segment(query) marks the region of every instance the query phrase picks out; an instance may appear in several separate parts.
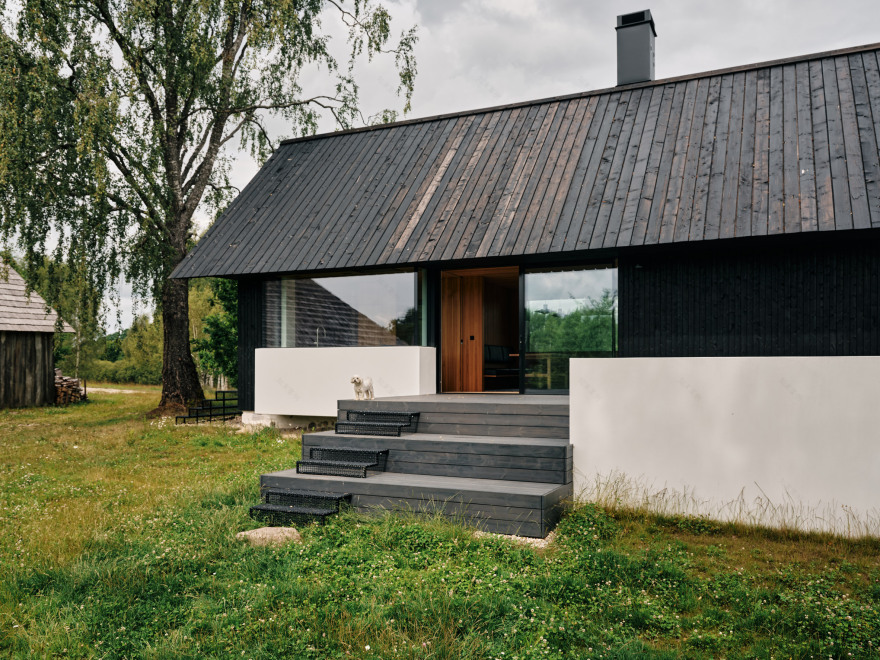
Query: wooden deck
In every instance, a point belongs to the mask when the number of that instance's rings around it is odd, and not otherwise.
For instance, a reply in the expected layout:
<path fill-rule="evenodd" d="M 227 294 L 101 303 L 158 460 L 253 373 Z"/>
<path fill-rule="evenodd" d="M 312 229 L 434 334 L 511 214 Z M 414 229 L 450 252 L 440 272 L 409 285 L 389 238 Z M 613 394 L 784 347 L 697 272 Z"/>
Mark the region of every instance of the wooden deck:
<path fill-rule="evenodd" d="M 262 475 L 260 488 L 305 489 L 352 494 L 352 505 L 363 511 L 379 508 L 425 513 L 440 512 L 487 531 L 543 538 L 557 524 L 564 501 L 572 497 L 572 449 L 568 437 L 568 396 L 526 396 L 495 394 L 442 394 L 417 397 L 395 397 L 367 401 L 340 400 L 339 410 L 373 410 L 419 412 L 421 417 L 417 432 L 394 437 L 326 432 L 306 434 L 303 438 L 303 455 L 307 457 L 312 447 L 389 450 L 386 472 L 372 473 L 365 479 L 295 473 L 293 469 Z"/>
<path fill-rule="evenodd" d="M 439 394 L 416 396 L 388 397 L 367 401 L 345 400 L 338 401 L 340 410 L 382 410 L 408 412 L 420 412 L 419 433 L 454 435 L 479 435 L 569 439 L 569 397 L 562 395 L 526 395 L 491 393 L 479 394 Z"/>
<path fill-rule="evenodd" d="M 561 513 L 560 503 L 572 495 L 571 484 L 546 484 L 530 482 L 392 473 L 379 473 L 364 479 L 330 476 L 298 474 L 293 469 L 261 476 L 261 488 L 306 489 L 337 493 L 346 492 L 352 494 L 352 505 L 365 512 L 378 508 L 427 514 L 440 513 L 459 519 L 486 531 L 543 538 L 555 525 Z"/>

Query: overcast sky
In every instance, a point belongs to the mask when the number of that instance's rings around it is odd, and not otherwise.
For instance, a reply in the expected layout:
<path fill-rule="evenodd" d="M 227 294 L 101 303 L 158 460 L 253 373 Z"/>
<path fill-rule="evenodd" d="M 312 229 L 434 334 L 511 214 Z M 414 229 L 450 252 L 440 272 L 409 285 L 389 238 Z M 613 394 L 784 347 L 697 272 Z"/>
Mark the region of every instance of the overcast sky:
<path fill-rule="evenodd" d="M 880 42 L 880 0 L 656 0 L 650 2 L 613 0 L 383 0 L 393 17 L 393 32 L 418 24 L 419 40 L 416 51 L 419 72 L 409 119 L 610 87 L 616 85 L 616 15 L 650 8 L 656 24 L 656 75 L 657 79 L 865 44 Z M 378 58 L 358 72 L 364 112 L 367 116 L 387 107 L 400 109 L 401 101 L 394 96 L 397 82 L 391 58 Z M 259 165 L 242 153 L 232 170 L 233 183 L 241 189 L 255 174 Z M 315 74 L 303 81 L 305 93 L 326 93 L 328 83 Z M 284 126 L 271 123 L 276 138 L 289 136 Z M 124 324 L 130 321 L 130 300 L 123 300 Z M 333 130 L 333 123 L 326 122 L 321 131 Z"/>
<path fill-rule="evenodd" d="M 416 24 L 420 30 L 416 53 L 419 71 L 410 119 L 604 88 L 616 85 L 616 15 L 650 8 L 656 24 L 656 75 L 657 79 L 877 42 L 880 42 L 880 0 L 730 0 L 726 2 L 707 0 L 655 0 L 651 2 L 606 0 L 384 0 L 393 17 L 395 32 Z M 390 58 L 379 58 L 359 69 L 359 78 L 365 116 L 387 107 L 401 108 L 395 93 L 397 81 Z M 242 188 L 256 172 L 259 165 L 243 154 L 233 170 L 234 183 Z M 317 74 L 306 80 L 305 90 L 320 90 L 327 85 Z M 284 126 L 272 123 L 276 137 L 289 136 Z M 322 131 L 334 130 L 331 120 L 322 125 Z"/>

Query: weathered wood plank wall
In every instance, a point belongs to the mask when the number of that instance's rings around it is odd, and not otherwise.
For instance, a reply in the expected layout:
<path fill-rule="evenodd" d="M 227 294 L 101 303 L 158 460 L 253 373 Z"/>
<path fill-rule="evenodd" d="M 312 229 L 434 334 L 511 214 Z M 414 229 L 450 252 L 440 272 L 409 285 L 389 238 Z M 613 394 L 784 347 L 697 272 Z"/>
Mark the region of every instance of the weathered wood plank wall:
<path fill-rule="evenodd" d="M 262 338 L 263 332 L 263 280 L 251 279 L 241 279 L 238 286 L 238 307 L 239 311 L 238 328 L 239 345 L 238 358 L 238 395 L 239 405 L 242 410 L 253 411 L 254 407 L 255 349 L 264 345 Z"/>
<path fill-rule="evenodd" d="M 53 404 L 55 400 L 54 377 L 53 344 L 53 333 L 0 331 L 0 409 L 41 406 Z"/>
<path fill-rule="evenodd" d="M 619 344 L 622 357 L 845 355 L 880 355 L 880 247 L 874 242 L 856 244 L 832 246 L 804 246 L 775 250 L 767 248 L 752 252 L 717 251 L 648 258 L 620 259 L 619 273 L 620 327 Z"/>
<path fill-rule="evenodd" d="M 582 94 L 285 142 L 176 271 L 176 276 L 236 276 L 325 271 L 353 268 L 629 248 L 645 245 L 695 243 L 718 239 L 880 228 L 880 120 L 880 48 L 870 46 Z"/>

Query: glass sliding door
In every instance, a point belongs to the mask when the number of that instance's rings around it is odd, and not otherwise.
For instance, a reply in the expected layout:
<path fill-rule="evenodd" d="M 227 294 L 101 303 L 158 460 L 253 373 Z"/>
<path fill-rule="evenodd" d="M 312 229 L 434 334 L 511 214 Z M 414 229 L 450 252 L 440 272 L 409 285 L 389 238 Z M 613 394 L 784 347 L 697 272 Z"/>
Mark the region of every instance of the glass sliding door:
<path fill-rule="evenodd" d="M 542 269 L 527 270 L 524 274 L 524 390 L 529 393 L 546 392 L 566 392 L 570 389 L 569 374 L 569 357 L 613 357 L 617 351 L 617 269 L 608 265 L 594 268 Z"/>

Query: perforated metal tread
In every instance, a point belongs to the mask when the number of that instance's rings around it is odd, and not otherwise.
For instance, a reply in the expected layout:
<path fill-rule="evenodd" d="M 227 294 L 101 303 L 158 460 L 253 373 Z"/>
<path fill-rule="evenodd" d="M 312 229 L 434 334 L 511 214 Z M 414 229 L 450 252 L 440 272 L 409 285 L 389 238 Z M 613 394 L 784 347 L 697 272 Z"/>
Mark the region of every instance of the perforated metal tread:
<path fill-rule="evenodd" d="M 314 460 L 308 459 L 297 461 L 296 470 L 298 474 L 312 474 L 366 478 L 368 469 L 377 468 L 377 462 L 362 462 L 327 460 Z"/>
<path fill-rule="evenodd" d="M 353 409 L 349 410 L 345 410 L 345 421 L 367 423 L 371 422 L 376 423 L 387 423 L 411 425 L 417 424 L 420 414 L 419 412 L 399 411 L 371 410 L 360 410 Z"/>
<path fill-rule="evenodd" d="M 334 429 L 338 433 L 350 433 L 360 435 L 368 435 L 372 434 L 394 436 L 399 436 L 403 430 L 413 434 L 416 430 L 420 413 L 416 412 L 385 411 L 371 410 L 354 410 L 344 410 L 344 419 L 337 422 Z"/>
<path fill-rule="evenodd" d="M 339 512 L 335 509 L 322 509 L 311 507 L 271 504 L 262 503 L 251 507 L 249 511 L 250 518 L 276 526 L 284 526 L 296 523 L 306 523 L 316 521 L 323 524 L 327 516 L 334 515 Z"/>
<path fill-rule="evenodd" d="M 385 422 L 359 422 L 341 421 L 335 423 L 335 433 L 346 433 L 358 435 L 369 435 L 400 436 L 402 429 L 411 430 L 410 424 L 405 424 Z"/>
<path fill-rule="evenodd" d="M 352 497 L 351 493 L 337 493 L 299 489 L 267 488 L 262 491 L 261 498 L 264 502 L 251 507 L 249 511 L 251 518 L 273 525 L 281 526 L 316 521 L 323 524 L 326 517 L 338 513 L 341 502 L 351 502 Z"/>
<path fill-rule="evenodd" d="M 325 515 L 338 513 L 337 508 L 327 508 L 306 506 L 265 503 L 257 504 L 250 508 L 265 511 L 286 512 L 313 515 Z"/>
<path fill-rule="evenodd" d="M 292 506 L 301 506 L 317 508 L 328 508 L 332 505 L 333 511 L 338 511 L 341 502 L 346 501 L 350 502 L 352 497 L 351 493 L 339 493 L 309 490 L 283 489 L 270 489 L 263 490 L 261 499 L 268 504 L 276 504 Z"/>
<path fill-rule="evenodd" d="M 355 463 L 374 463 L 377 470 L 384 471 L 387 465 L 388 453 L 388 449 L 355 449 L 336 447 L 321 447 L 311 447 L 309 450 L 309 460 L 317 461 L 319 460 L 352 462 Z"/>

